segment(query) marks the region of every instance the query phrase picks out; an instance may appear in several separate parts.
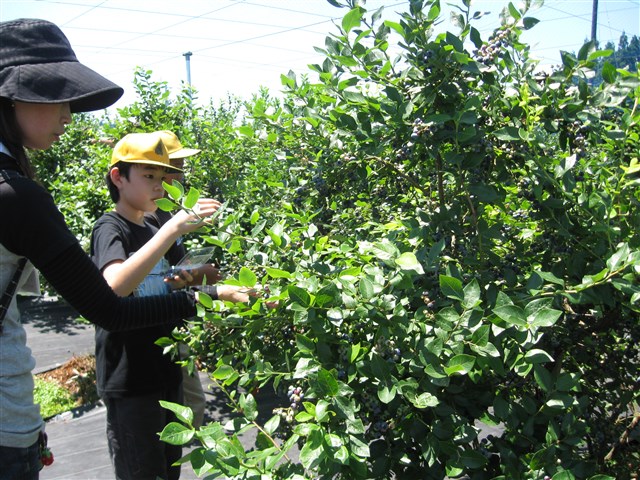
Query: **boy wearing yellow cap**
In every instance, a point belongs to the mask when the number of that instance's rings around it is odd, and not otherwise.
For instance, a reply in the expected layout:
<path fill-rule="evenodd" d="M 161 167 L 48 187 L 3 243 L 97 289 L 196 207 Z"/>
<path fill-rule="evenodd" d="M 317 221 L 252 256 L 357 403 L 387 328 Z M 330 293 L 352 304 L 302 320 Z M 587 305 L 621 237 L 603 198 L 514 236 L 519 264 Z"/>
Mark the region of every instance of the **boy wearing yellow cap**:
<path fill-rule="evenodd" d="M 164 196 L 162 183 L 169 171 L 176 170 L 170 163 L 169 155 L 160 135 L 153 133 L 136 133 L 125 136 L 114 148 L 107 178 L 110 193 L 116 208 L 102 216 L 94 227 L 91 244 L 92 258 L 114 291 L 122 296 L 143 296 L 167 293 L 173 288 L 180 288 L 185 285 L 177 278 L 165 280 L 164 273 L 181 259 L 182 253 L 175 240 L 200 226 L 193 216 L 181 211 L 160 227 L 144 214 L 157 209 L 155 201 Z M 160 400 L 182 403 L 182 374 L 179 366 L 155 344 L 156 339 L 170 335 L 175 324 L 116 333 L 96 327 L 96 369 L 98 390 L 107 408 L 107 433 L 109 449 L 117 479 L 152 478 L 179 479 L 180 467 L 171 466 L 181 457 L 181 448 L 160 441 L 157 434 L 174 418 L 170 412 L 159 405 Z M 221 203 L 211 199 L 200 199 L 197 208 L 205 214 L 218 209 Z"/>

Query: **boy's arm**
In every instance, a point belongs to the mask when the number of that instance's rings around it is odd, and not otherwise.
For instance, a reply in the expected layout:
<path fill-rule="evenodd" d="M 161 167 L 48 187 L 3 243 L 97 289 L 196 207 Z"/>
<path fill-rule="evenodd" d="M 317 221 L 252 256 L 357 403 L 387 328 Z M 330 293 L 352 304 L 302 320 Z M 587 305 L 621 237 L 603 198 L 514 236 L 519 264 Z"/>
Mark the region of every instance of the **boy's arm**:
<path fill-rule="evenodd" d="M 126 296 L 130 295 L 152 270 L 154 266 L 158 263 L 180 235 L 178 229 L 170 223 L 166 223 L 146 244 L 131 256 L 125 260 L 114 260 L 104 267 L 102 271 L 104 277 L 115 293 L 121 296 Z"/>
<path fill-rule="evenodd" d="M 179 237 L 200 227 L 202 223 L 197 223 L 195 216 L 191 215 L 184 211 L 180 211 L 161 227 L 157 233 L 141 248 L 125 260 L 119 259 L 112 261 L 102 268 L 102 272 L 107 282 L 119 296 L 129 296 L 152 270 L 155 266 Z M 199 201 L 199 215 L 203 218 L 212 215 L 219 206 L 218 202 L 213 203 L 208 199 L 203 199 Z"/>

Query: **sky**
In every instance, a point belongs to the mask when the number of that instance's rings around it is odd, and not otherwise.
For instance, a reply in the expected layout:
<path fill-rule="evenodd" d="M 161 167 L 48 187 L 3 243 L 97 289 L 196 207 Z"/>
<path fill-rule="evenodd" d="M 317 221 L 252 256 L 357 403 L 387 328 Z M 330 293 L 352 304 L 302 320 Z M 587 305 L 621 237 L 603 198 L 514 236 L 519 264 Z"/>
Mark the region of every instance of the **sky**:
<path fill-rule="evenodd" d="M 68 37 L 80 61 L 124 88 L 126 93 L 113 108 L 125 106 L 136 99 L 133 87 L 134 69 L 138 67 L 153 71 L 152 80 L 166 82 L 176 94 L 189 77 L 197 91 L 199 103 L 218 102 L 230 94 L 248 98 L 263 86 L 276 96 L 281 90 L 280 75 L 292 71 L 313 76 L 307 65 L 322 62 L 323 58 L 313 47 L 324 47 L 325 37 L 338 33 L 337 27 L 347 10 L 334 7 L 324 0 L 0 0 L 0 22 L 23 17 L 42 18 L 56 23 Z M 576 52 L 591 35 L 593 0 L 546 0 L 543 6 L 528 14 L 541 22 L 520 38 L 532 46 L 532 52 L 543 65 L 559 64 L 560 50 Z M 617 45 L 623 30 L 629 37 L 640 34 L 640 0 L 598 0 L 597 37 L 602 47 L 610 40 Z M 499 24 L 498 14 L 508 2 L 504 0 L 474 0 L 472 11 L 488 12 L 476 25 L 485 40 Z M 367 0 L 363 5 L 369 12 L 385 6 L 383 18 L 396 21 L 400 12 L 408 8 L 408 0 Z M 458 32 L 446 15 L 438 30 Z M 443 9 L 448 9 L 447 2 L 460 4 L 461 0 L 442 0 Z M 521 0 L 512 0 L 516 6 Z"/>

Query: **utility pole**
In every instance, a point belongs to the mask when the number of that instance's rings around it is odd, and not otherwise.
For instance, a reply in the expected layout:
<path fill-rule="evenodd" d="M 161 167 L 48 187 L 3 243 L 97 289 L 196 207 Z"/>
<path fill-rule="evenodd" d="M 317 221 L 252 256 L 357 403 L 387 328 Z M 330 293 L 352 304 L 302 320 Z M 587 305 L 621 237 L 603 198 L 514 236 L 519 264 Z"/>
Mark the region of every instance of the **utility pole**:
<path fill-rule="evenodd" d="M 190 86 L 191 85 L 191 81 L 190 62 L 190 58 L 192 55 L 192 51 L 191 53 L 190 51 L 183 54 L 186 60 L 187 82 Z"/>
<path fill-rule="evenodd" d="M 596 35 L 597 29 L 597 24 L 598 4 L 598 0 L 593 0 L 592 14 L 591 35 L 591 41 L 596 42 L 597 40 L 597 33 Z"/>

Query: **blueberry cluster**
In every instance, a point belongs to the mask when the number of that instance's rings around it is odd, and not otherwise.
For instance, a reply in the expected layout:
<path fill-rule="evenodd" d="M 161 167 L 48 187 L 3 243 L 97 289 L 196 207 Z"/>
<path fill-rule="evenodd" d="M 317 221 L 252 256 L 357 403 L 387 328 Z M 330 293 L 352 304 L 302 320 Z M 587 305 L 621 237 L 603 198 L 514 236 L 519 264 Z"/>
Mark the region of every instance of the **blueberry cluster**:
<path fill-rule="evenodd" d="M 422 300 L 426 306 L 430 309 L 434 309 L 436 307 L 436 303 L 435 301 L 431 299 L 432 293 L 428 291 L 423 291 L 421 295 Z"/>
<path fill-rule="evenodd" d="M 424 123 L 422 119 L 419 117 L 413 121 L 413 125 L 412 132 L 410 138 L 411 142 L 416 142 L 423 138 L 432 136 L 434 134 L 441 128 L 441 126 L 432 122 Z"/>
<path fill-rule="evenodd" d="M 325 180 L 319 172 L 312 177 L 312 182 L 315 188 L 321 196 L 322 195 L 326 195 L 328 191 L 327 185 Z"/>
<path fill-rule="evenodd" d="M 587 144 L 586 139 L 586 135 L 588 131 L 589 127 L 578 120 L 575 120 L 567 129 L 567 133 L 571 143 L 572 150 L 575 154 L 578 159 L 583 158 L 586 154 L 586 150 L 585 148 Z"/>
<path fill-rule="evenodd" d="M 296 195 L 293 200 L 293 203 L 298 207 L 302 206 L 304 202 L 304 195 L 308 188 L 306 184 L 301 186 L 297 187 L 295 191 Z"/>
<path fill-rule="evenodd" d="M 379 438 L 384 435 L 390 430 L 391 426 L 388 416 L 383 410 L 378 399 L 374 396 L 365 391 L 361 394 L 362 408 L 360 415 L 365 423 L 369 425 L 367 433 L 371 438 Z"/>
<path fill-rule="evenodd" d="M 392 363 L 398 363 L 401 359 L 401 351 L 396 345 L 395 341 L 391 339 L 387 339 L 383 336 L 380 336 L 373 347 L 373 351 L 374 351 L 389 362 Z"/>
<path fill-rule="evenodd" d="M 288 425 L 292 424 L 294 420 L 294 412 L 289 408 L 273 408 L 273 413 L 280 416 Z M 286 431 L 286 427 L 280 434 L 283 438 L 287 438 Z"/>
<path fill-rule="evenodd" d="M 523 158 L 521 147 L 505 143 L 498 147 L 502 154 L 506 159 L 511 160 L 519 159 Z"/>
<path fill-rule="evenodd" d="M 290 406 L 274 408 L 273 413 L 280 416 L 289 426 L 294 422 L 295 416 L 300 409 L 301 404 L 304 398 L 304 394 L 302 388 L 299 386 L 289 385 L 287 392 L 287 396 Z M 282 434 L 285 435 L 287 429 L 292 427 L 284 427 Z"/>
<path fill-rule="evenodd" d="M 494 149 L 494 144 L 489 140 L 484 137 L 477 142 L 471 147 L 472 152 L 477 153 L 484 153 L 489 154 L 493 153 Z"/>
<path fill-rule="evenodd" d="M 502 49 L 508 45 L 511 30 L 507 28 L 496 32 L 490 37 L 487 43 L 483 44 L 480 48 L 475 51 L 475 53 L 479 61 L 486 64 L 492 63 L 497 57 Z"/>
<path fill-rule="evenodd" d="M 304 394 L 301 387 L 297 386 L 290 385 L 288 389 L 288 398 L 290 402 L 290 407 L 294 414 L 298 411 L 301 403 L 304 397 Z"/>

